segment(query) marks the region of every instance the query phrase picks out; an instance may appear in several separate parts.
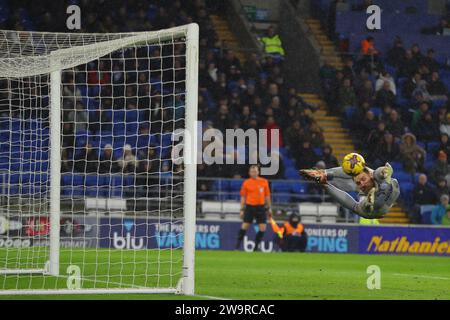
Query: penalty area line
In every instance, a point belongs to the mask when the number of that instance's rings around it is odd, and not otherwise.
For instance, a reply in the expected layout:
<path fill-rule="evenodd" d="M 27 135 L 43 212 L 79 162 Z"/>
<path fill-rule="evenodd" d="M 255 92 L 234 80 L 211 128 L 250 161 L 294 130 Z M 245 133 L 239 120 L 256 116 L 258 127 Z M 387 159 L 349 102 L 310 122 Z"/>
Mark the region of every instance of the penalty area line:
<path fill-rule="evenodd" d="M 439 280 L 450 280 L 450 277 L 433 276 L 423 275 L 411 274 L 393 273 L 393 275 L 398 276 L 414 277 L 423 278 Z"/>

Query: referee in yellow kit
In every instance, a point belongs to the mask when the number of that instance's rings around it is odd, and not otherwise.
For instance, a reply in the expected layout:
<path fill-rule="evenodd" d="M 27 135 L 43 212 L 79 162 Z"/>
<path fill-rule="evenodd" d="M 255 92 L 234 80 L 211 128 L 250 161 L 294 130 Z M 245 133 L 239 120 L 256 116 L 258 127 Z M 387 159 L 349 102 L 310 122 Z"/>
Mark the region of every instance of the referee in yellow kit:
<path fill-rule="evenodd" d="M 256 235 L 254 251 L 258 251 L 260 243 L 266 230 L 267 213 L 271 219 L 272 215 L 270 192 L 268 180 L 259 176 L 260 170 L 257 165 L 251 165 L 249 169 L 249 178 L 243 182 L 240 193 L 241 198 L 240 202 L 241 206 L 240 212 L 240 216 L 243 222 L 239 231 L 236 249 L 239 249 L 245 234 L 254 220 L 259 225 L 259 230 Z"/>

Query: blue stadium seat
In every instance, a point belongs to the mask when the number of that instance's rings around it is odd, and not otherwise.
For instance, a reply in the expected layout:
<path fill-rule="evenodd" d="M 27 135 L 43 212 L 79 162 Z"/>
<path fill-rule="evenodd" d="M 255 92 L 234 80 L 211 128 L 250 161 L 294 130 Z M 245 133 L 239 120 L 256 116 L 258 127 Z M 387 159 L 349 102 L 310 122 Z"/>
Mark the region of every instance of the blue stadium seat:
<path fill-rule="evenodd" d="M 379 118 L 380 117 L 382 113 L 382 109 L 378 107 L 373 107 L 369 110 L 373 112 L 376 118 Z"/>
<path fill-rule="evenodd" d="M 289 167 L 291 168 L 285 168 L 285 177 L 290 180 L 296 180 L 300 179 L 300 174 L 299 176 L 298 170 L 293 167 Z"/>
<path fill-rule="evenodd" d="M 400 171 L 403 170 L 403 164 L 399 161 L 394 161 L 390 162 L 390 164 L 392 167 L 394 171 L 394 176 L 396 171 Z"/>
<path fill-rule="evenodd" d="M 403 171 L 394 171 L 393 177 L 394 176 L 399 182 L 400 183 L 407 182 L 411 183 L 413 180 L 412 175 Z"/>
<path fill-rule="evenodd" d="M 125 133 L 126 127 L 125 123 L 121 122 L 115 122 L 113 125 L 113 130 L 114 136 L 125 136 Z"/>
<path fill-rule="evenodd" d="M 411 204 L 413 200 L 412 195 L 412 191 L 414 187 L 414 184 L 410 182 L 400 182 L 400 195 L 403 200 L 409 205 Z"/>
<path fill-rule="evenodd" d="M 275 203 L 284 204 L 282 203 L 287 203 L 291 202 L 291 195 L 285 194 L 279 195 L 281 194 L 274 194 L 272 197 L 273 202 Z"/>
<path fill-rule="evenodd" d="M 275 193 L 279 192 L 284 193 L 291 192 L 292 187 L 292 183 L 286 182 L 272 182 L 271 185 L 272 192 Z"/>
<path fill-rule="evenodd" d="M 357 107 L 351 106 L 349 106 L 345 108 L 345 116 L 346 120 L 352 120 L 357 111 Z"/>
<path fill-rule="evenodd" d="M 125 111 L 123 110 L 114 110 L 112 114 L 112 119 L 114 124 L 120 123 L 124 123 L 125 121 Z"/>
<path fill-rule="evenodd" d="M 292 193 L 303 195 L 308 193 L 308 185 L 307 183 L 303 183 L 297 182 L 292 184 L 292 188 L 291 189 Z"/>

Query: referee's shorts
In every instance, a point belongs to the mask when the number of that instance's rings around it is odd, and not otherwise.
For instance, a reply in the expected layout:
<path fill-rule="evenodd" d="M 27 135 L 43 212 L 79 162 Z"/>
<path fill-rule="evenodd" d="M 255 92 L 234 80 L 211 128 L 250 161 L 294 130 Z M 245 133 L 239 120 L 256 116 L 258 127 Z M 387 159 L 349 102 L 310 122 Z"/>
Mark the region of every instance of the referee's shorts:
<path fill-rule="evenodd" d="M 251 223 L 255 220 L 257 224 L 263 224 L 267 223 L 266 211 L 264 205 L 258 205 L 254 206 L 250 205 L 246 205 L 246 207 L 244 213 L 243 222 L 247 223 Z"/>

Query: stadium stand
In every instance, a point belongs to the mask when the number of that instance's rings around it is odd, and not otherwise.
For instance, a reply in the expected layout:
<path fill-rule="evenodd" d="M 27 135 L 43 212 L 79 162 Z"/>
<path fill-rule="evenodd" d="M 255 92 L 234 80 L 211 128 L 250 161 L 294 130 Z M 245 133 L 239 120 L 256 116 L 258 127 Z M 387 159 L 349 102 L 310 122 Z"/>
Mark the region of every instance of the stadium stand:
<path fill-rule="evenodd" d="M 100 3 L 76 0 L 72 3 L 90 7 L 86 12 L 112 13 L 94 16 L 90 13 L 82 32 L 120 32 L 159 29 L 195 21 L 200 24 L 201 38 L 199 81 L 200 92 L 198 117 L 209 128 L 281 128 L 283 145 L 280 151 L 283 173 L 273 185 L 275 202 L 325 200 L 314 188 L 299 179 L 297 169 L 305 167 L 312 167 L 322 160 L 328 165 L 329 161 L 323 154 L 324 145 L 329 145 L 339 160 L 346 152 L 361 149 L 371 165 L 391 161 L 403 190 L 411 190 L 414 185 L 414 175 L 420 172 L 431 173 L 438 151 L 443 150 L 449 155 L 448 139 L 443 142 L 441 135 L 448 134 L 450 73 L 448 64 L 450 44 L 445 36 L 422 34 L 423 29 L 439 23 L 441 16 L 426 14 L 421 1 L 410 1 L 400 11 L 388 11 L 383 17 L 384 30 L 369 33 L 364 29 L 366 14 L 358 9 L 362 1 L 348 1 L 347 11 L 337 11 L 333 1 L 313 1 L 317 19 L 306 21 L 316 37 L 321 39 L 326 62 L 321 71 L 323 97 L 298 92 L 283 81 L 282 60 L 275 56 L 257 54 L 248 55 L 229 49 L 229 42 L 236 44 L 236 39 L 227 27 L 220 1 L 181 1 L 148 3 L 140 0 L 130 1 L 116 10 L 112 1 Z M 112 81 L 124 81 L 105 71 L 100 79 L 86 66 L 86 75 L 89 86 L 81 85 L 80 79 L 71 79 L 68 74 L 64 80 L 66 95 L 80 96 L 75 105 L 66 104 L 68 111 L 64 116 L 74 120 L 74 125 L 65 127 L 63 144 L 67 150 L 64 160 L 71 159 L 70 152 L 81 152 L 88 144 L 93 150 L 92 158 L 100 158 L 106 146 L 112 146 L 112 159 L 117 162 L 123 157 L 124 147 L 129 144 L 138 162 L 149 157 L 144 150 L 149 144 L 169 162 L 171 131 L 160 128 L 149 130 L 141 120 L 149 118 L 136 105 L 128 104 L 122 109 L 111 108 L 111 102 L 104 98 Z M 0 24 L 3 29 L 61 31 L 65 27 L 62 18 L 51 14 L 60 4 L 49 1 L 23 3 L 0 0 Z M 62 193 L 68 197 L 83 194 L 127 197 L 126 188 L 135 182 L 134 177 L 118 178 L 91 177 L 77 174 L 76 163 L 63 163 Z M 206 179 L 198 184 L 199 199 L 225 201 L 237 199 L 241 180 L 246 174 L 245 168 L 237 166 L 228 171 L 218 164 L 210 166 L 199 166 L 198 176 Z M 17 147 L 10 132 L 38 123 L 11 119 L 0 111 L 0 147 L 11 154 L 24 151 L 24 158 L 32 146 Z M 412 54 L 411 64 L 394 65 L 390 56 L 396 35 L 401 35 L 402 55 Z M 372 36 L 380 55 L 368 57 L 360 54 L 360 44 L 368 35 Z M 383 70 L 393 77 L 397 92 L 391 95 L 389 90 L 377 89 L 377 81 L 385 81 L 379 76 Z M 111 120 L 111 127 L 81 126 L 75 119 L 101 119 Z M 337 48 L 322 32 L 331 22 L 336 25 L 338 44 Z M 151 74 L 142 78 L 142 83 L 150 83 L 153 90 L 162 90 Z M 387 152 L 369 152 L 374 145 L 379 145 L 389 150 L 389 157 L 378 158 Z M 414 199 L 404 192 L 404 209 L 412 210 Z M 0 161 L 0 168 L 17 165 L 5 156 Z M 107 187 L 111 184 L 124 186 L 110 194 Z M 136 89 L 125 87 L 123 95 L 131 97 Z M 419 13 L 421 22 L 410 29 L 408 21 L 415 21 Z M 378 1 L 379 5 L 389 8 L 390 1 Z M 410 98 L 405 92 L 411 82 L 413 85 Z M 414 74 L 417 70 L 420 85 L 415 86 Z M 433 48 L 435 53 L 425 54 L 419 51 Z M 126 168 L 115 167 L 116 172 L 127 172 Z M 394 110 L 399 116 L 401 127 L 393 115 Z M 413 143 L 402 142 L 409 135 Z M 425 155 L 422 160 L 416 157 L 423 151 Z M 160 168 L 168 168 L 169 163 L 162 163 Z M 48 160 L 48 154 L 42 154 L 42 160 Z M 388 136 L 388 131 L 393 137 L 393 145 Z M 18 15 L 9 15 L 12 8 Z M 97 172 L 100 168 L 92 168 L 92 172 Z M 44 161 L 39 164 L 43 166 L 49 165 Z M 433 126 L 435 119 L 440 126 Z M 395 23 L 400 19 L 406 23 Z"/>

